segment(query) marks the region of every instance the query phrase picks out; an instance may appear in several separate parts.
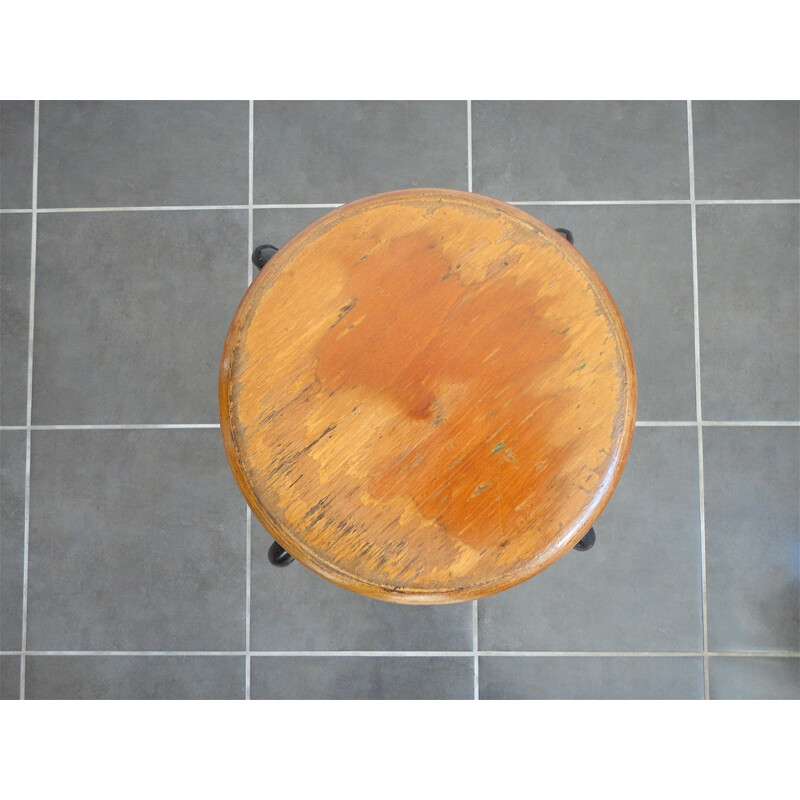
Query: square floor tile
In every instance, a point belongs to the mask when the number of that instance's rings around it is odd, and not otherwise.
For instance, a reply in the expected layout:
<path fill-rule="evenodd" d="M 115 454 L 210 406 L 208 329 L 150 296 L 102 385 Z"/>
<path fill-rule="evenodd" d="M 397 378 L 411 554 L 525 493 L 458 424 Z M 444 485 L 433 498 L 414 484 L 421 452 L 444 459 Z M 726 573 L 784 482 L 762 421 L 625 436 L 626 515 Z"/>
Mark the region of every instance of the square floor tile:
<path fill-rule="evenodd" d="M 696 429 L 695 428 L 636 428 L 630 458 L 615 493 L 595 526 L 598 541 L 590 551 L 568 553 L 549 568 L 516 587 L 478 601 L 479 630 L 478 645 L 481 651 L 515 651 L 694 652 L 702 649 L 698 462 Z"/>
<path fill-rule="evenodd" d="M 698 199 L 797 199 L 800 195 L 800 103 L 781 101 L 697 101 L 692 104 L 694 151 L 695 190 Z"/>
<path fill-rule="evenodd" d="M 575 245 L 598 273 L 618 305 L 632 344 L 638 384 L 638 419 L 651 421 L 696 419 L 693 289 L 690 208 L 681 206 L 527 205 L 518 207 L 552 227 L 568 228 L 574 235 Z"/>
<path fill-rule="evenodd" d="M 0 650 L 18 650 L 21 646 L 23 574 L 26 448 L 26 431 L 0 431 L 0 535 Z"/>
<path fill-rule="evenodd" d="M 335 585 L 296 562 L 285 568 L 278 568 L 268 562 L 267 555 L 272 539 L 254 518 L 252 526 L 251 609 L 251 650 L 256 651 L 350 651 L 354 650 L 375 651 L 472 651 L 472 603 L 424 606 L 409 606 L 369 598 Z"/>
<path fill-rule="evenodd" d="M 28 656 L 26 660 L 26 699 L 244 699 L 245 658 L 232 656 L 37 656 Z"/>
<path fill-rule="evenodd" d="M 53 101 L 40 103 L 38 182 L 38 207 L 80 207 L 247 204 L 249 179 L 249 111 L 247 102 L 183 101 Z"/>
<path fill-rule="evenodd" d="M 404 188 L 437 187 L 467 190 L 468 176 L 467 103 L 452 101 L 323 101 L 271 101 L 255 103 L 254 112 L 254 197 L 256 203 L 342 203 L 379 192 Z"/>
<path fill-rule="evenodd" d="M 33 101 L 1 101 L 0 106 L 0 176 L 0 208 L 31 208 L 32 194 L 34 136 L 33 134 L 34 124 L 35 106 Z"/>
<path fill-rule="evenodd" d="M 699 657 L 655 657 L 481 657 L 479 667 L 480 699 L 595 699 L 635 699 L 644 700 L 673 699 L 703 699 L 704 692 L 703 660 Z"/>
<path fill-rule="evenodd" d="M 689 197 L 687 105 L 683 102 L 619 101 L 564 102 L 482 101 L 472 103 L 473 191 L 508 201 L 685 199 Z"/>
<path fill-rule="evenodd" d="M 727 427 L 704 429 L 704 478 L 706 517 L 706 558 L 709 649 L 713 651 L 800 651 L 800 445 L 800 428 Z"/>
<path fill-rule="evenodd" d="M 800 700 L 800 658 L 721 657 L 710 657 L 709 662 L 710 699 L 723 699 Z"/>
<path fill-rule="evenodd" d="M 38 226 L 34 344 L 33 421 L 37 424 L 209 423 L 218 421 L 218 371 L 225 335 L 247 284 L 249 257 L 247 211 L 150 211 L 144 212 L 66 213 L 39 215 Z"/>
<path fill-rule="evenodd" d="M 33 431 L 32 444 L 31 511 L 29 543 L 28 648 L 35 650 L 243 650 L 245 614 L 245 507 L 229 470 L 218 430 L 158 430 Z"/>
<path fill-rule="evenodd" d="M 19 685 L 20 679 L 20 656 L 14 655 L 12 656 L 0 656 L 0 700 L 6 700 L 19 699 L 20 695 Z"/>
<path fill-rule="evenodd" d="M 353 699 L 473 699 L 473 659 L 469 657 L 332 657 L 315 656 L 311 657 L 252 657 L 251 662 L 251 699 L 316 699 L 320 700 Z"/>
<path fill-rule="evenodd" d="M 0 423 L 7 425 L 26 425 L 27 409 L 28 343 L 29 324 L 31 214 L 2 214 L 0 218 Z"/>
<path fill-rule="evenodd" d="M 800 327 L 800 205 L 761 205 L 707 206 L 697 207 L 697 225 L 701 378 L 703 418 L 710 420 L 797 420 L 800 416 L 800 354 L 797 347 Z"/>

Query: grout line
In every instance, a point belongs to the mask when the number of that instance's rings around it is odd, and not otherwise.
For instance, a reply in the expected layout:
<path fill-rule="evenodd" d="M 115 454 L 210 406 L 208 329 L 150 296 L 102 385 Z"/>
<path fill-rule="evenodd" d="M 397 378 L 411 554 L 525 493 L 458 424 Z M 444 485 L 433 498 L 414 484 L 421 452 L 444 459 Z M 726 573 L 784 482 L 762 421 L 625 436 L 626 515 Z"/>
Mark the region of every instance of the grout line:
<path fill-rule="evenodd" d="M 696 425 L 696 421 L 646 421 L 636 420 L 635 425 L 637 427 L 682 427 L 689 426 L 693 427 Z"/>
<path fill-rule="evenodd" d="M 19 692 L 21 701 L 25 699 L 26 662 L 25 652 L 27 647 L 28 577 L 30 524 L 31 444 L 33 348 L 35 296 L 37 226 L 38 182 L 39 118 L 40 107 L 38 99 L 34 104 L 32 179 L 31 243 L 30 264 L 29 305 L 26 416 L 26 445 L 25 468 L 23 547 L 23 557 L 21 633 L 20 682 Z"/>
<path fill-rule="evenodd" d="M 691 206 L 692 268 L 693 298 L 696 410 L 698 453 L 698 474 L 700 525 L 701 583 L 703 646 L 704 674 L 704 696 L 706 700 L 710 699 L 709 680 L 707 590 L 704 467 L 700 345 L 698 257 L 693 136 L 692 101 L 687 100 L 687 123 L 689 187 Z"/>
<path fill-rule="evenodd" d="M 97 430 L 162 429 L 220 429 L 220 423 L 165 423 L 161 424 L 131 423 L 129 424 L 96 424 L 50 425 L 4 426 L 0 426 L 0 430 L 34 430 L 38 431 L 51 430 Z"/>
<path fill-rule="evenodd" d="M 784 198 L 786 199 L 742 199 L 726 200 L 694 200 L 695 205 L 729 205 L 752 204 L 796 204 L 800 203 L 800 199 Z"/>
<path fill-rule="evenodd" d="M 200 205 L 194 206 L 190 205 L 180 206 L 142 206 L 120 207 L 76 207 L 72 208 L 68 207 L 39 209 L 39 213 L 68 213 L 99 212 L 103 213 L 120 211 L 127 212 L 172 211 L 196 211 L 219 210 L 246 210 L 249 206 L 233 204 L 231 205 Z"/>
<path fill-rule="evenodd" d="M 473 157 L 472 134 L 472 101 L 467 99 L 467 163 L 468 185 L 468 191 L 473 192 Z"/>
<path fill-rule="evenodd" d="M 122 657 L 126 656 L 145 657 L 186 657 L 190 656 L 221 657 L 227 656 L 234 657 L 240 657 L 246 654 L 242 651 L 138 651 L 66 650 L 62 651 L 32 650 L 23 651 L 13 651 L 9 652 L 3 651 L 0 655 L 19 655 L 51 657 Z"/>
<path fill-rule="evenodd" d="M 120 657 L 126 656 L 151 657 L 179 656 L 240 657 L 248 655 L 254 657 L 428 657 L 442 658 L 447 657 L 474 658 L 476 653 L 472 651 L 254 651 L 195 651 L 187 650 L 177 651 L 121 650 L 115 651 L 93 650 L 9 650 L 0 652 L 0 656 L 15 656 L 19 655 L 52 657 L 63 656 Z M 621 651 L 476 651 L 480 657 L 572 657 L 581 658 L 626 657 L 644 658 L 655 657 L 699 657 L 703 656 L 733 658 L 800 658 L 800 651 L 746 651 L 733 652 L 711 651 L 707 653 L 700 651 L 639 652 Z"/>
<path fill-rule="evenodd" d="M 267 657 L 282 657 L 293 656 L 310 657 L 314 656 L 327 657 L 337 656 L 350 657 L 445 657 L 455 656 L 466 658 L 473 658 L 473 651 L 308 651 L 249 651 L 250 656 Z M 99 657 L 148 656 L 158 657 L 171 656 L 248 656 L 248 651 L 113 651 L 93 650 L 35 651 L 27 650 L 27 656 L 92 656 Z M 1 656 L 21 655 L 23 651 L 2 651 Z"/>
<path fill-rule="evenodd" d="M 583 658 L 606 657 L 633 657 L 637 658 L 650 657 L 735 657 L 800 658 L 800 652 L 788 651 L 762 652 L 704 652 L 696 651 L 674 652 L 606 652 L 574 651 L 484 651 L 479 654 L 483 657 L 578 657 Z"/>
<path fill-rule="evenodd" d="M 154 206 L 84 207 L 63 207 L 41 208 L 37 209 L 38 213 L 87 213 L 168 211 L 197 211 L 220 210 L 248 210 L 252 207 L 248 204 L 213 205 Z M 297 204 L 253 204 L 252 208 L 259 209 L 292 209 L 315 208 L 336 208 L 344 203 L 311 203 Z M 32 209 L 1 209 L 0 213 L 7 214 L 18 214 L 31 213 Z"/>
<path fill-rule="evenodd" d="M 693 203 L 697 205 L 730 205 L 753 204 L 800 204 L 800 199 L 754 199 L 720 200 L 663 199 L 661 200 L 509 200 L 503 201 L 511 205 L 565 205 L 569 206 L 598 205 L 689 205 Z"/>
<path fill-rule="evenodd" d="M 717 421 L 701 420 L 700 424 L 704 427 L 721 427 L 725 426 L 730 427 L 753 426 L 787 427 L 800 426 L 800 421 Z"/>
<path fill-rule="evenodd" d="M 251 651 L 251 656 L 260 657 L 402 657 L 415 658 L 430 657 L 441 658 L 448 657 L 473 658 L 475 654 L 471 651 L 342 651 Z"/>
<path fill-rule="evenodd" d="M 253 209 L 289 209 L 320 208 L 338 208 L 346 203 L 307 203 L 305 204 L 254 204 Z"/>
<path fill-rule="evenodd" d="M 514 200 L 504 201 L 511 205 L 540 205 L 571 206 L 594 205 L 688 205 L 690 201 L 682 199 L 675 200 Z"/>
<path fill-rule="evenodd" d="M 246 503 L 246 519 L 245 526 L 246 548 L 245 617 L 245 699 L 250 700 L 251 666 L 251 572 L 252 559 L 251 555 L 252 529 L 252 513 L 250 507 Z"/>
<path fill-rule="evenodd" d="M 705 427 L 792 427 L 800 426 L 800 421 L 791 420 L 761 421 L 753 420 L 721 421 L 701 420 L 673 421 L 647 421 L 637 420 L 635 424 L 639 427 L 694 427 L 698 425 Z"/>
<path fill-rule="evenodd" d="M 481 653 L 481 656 L 490 657 L 578 657 L 582 658 L 627 657 L 645 658 L 650 657 L 699 657 L 704 653 L 687 651 L 683 652 L 623 652 L 579 651 L 487 651 Z"/>
<path fill-rule="evenodd" d="M 245 500 L 245 532 L 246 552 L 245 575 L 245 667 L 244 696 L 246 700 L 250 700 L 251 678 L 251 660 L 250 656 L 251 638 L 251 575 L 252 513 L 249 505 Z M 248 145 L 248 235 L 247 258 L 247 287 L 252 283 L 254 266 L 251 258 L 254 248 L 254 227 L 253 223 L 254 209 L 254 100 L 249 100 Z"/>
<path fill-rule="evenodd" d="M 479 658 L 478 635 L 478 600 L 474 600 L 472 604 L 473 642 L 473 669 L 474 673 L 473 700 L 480 700 L 479 685 Z"/>
<path fill-rule="evenodd" d="M 248 142 L 248 226 L 247 281 L 245 288 L 249 286 L 253 279 L 253 265 L 251 260 L 251 256 L 254 248 L 253 241 L 254 178 L 254 100 L 249 100 Z"/>
<path fill-rule="evenodd" d="M 755 651 L 741 652 L 719 652 L 716 651 L 707 653 L 709 656 L 718 657 L 746 657 L 789 658 L 800 658 L 800 652 L 794 651 L 753 652 Z"/>

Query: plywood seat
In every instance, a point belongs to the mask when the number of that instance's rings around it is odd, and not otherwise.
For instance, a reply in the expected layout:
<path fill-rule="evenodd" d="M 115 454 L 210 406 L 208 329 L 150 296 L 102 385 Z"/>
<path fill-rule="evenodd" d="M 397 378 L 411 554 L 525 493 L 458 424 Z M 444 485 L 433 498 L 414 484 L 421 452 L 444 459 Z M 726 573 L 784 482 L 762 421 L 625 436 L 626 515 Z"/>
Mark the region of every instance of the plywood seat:
<path fill-rule="evenodd" d="M 602 511 L 620 478 L 634 431 L 636 386 L 631 349 L 619 312 L 598 275 L 575 248 L 554 230 L 514 207 L 472 193 L 423 188 L 375 195 L 337 208 L 296 235 L 275 254 L 249 287 L 231 324 L 222 355 L 219 390 L 222 435 L 232 471 L 255 516 L 283 548 L 317 574 L 353 591 L 399 603 L 444 603 L 473 599 L 501 591 L 535 575 L 574 547 Z"/>

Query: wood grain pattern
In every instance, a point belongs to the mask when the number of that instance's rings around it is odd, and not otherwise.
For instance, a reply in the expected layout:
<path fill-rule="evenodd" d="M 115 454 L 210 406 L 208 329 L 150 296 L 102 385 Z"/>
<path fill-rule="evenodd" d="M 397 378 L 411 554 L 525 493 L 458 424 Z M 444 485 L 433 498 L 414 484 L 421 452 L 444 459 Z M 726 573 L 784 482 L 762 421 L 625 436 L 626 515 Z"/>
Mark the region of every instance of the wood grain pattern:
<path fill-rule="evenodd" d="M 528 579 L 571 549 L 602 511 L 621 475 L 634 430 L 636 389 L 632 352 L 619 312 L 599 278 L 575 248 L 541 222 L 511 206 L 471 193 L 425 188 L 375 195 L 336 209 L 296 235 L 270 261 L 249 288 L 234 317 L 222 354 L 219 389 L 221 427 L 227 455 L 239 486 L 258 519 L 285 549 L 319 575 L 359 593 L 406 604 L 455 602 L 492 594 Z"/>

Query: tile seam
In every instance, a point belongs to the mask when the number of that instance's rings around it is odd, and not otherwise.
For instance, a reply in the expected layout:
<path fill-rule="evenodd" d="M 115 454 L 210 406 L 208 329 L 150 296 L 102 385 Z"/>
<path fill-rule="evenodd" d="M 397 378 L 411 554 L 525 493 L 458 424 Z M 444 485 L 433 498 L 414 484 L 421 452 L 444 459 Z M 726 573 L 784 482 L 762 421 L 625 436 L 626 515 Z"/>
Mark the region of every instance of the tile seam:
<path fill-rule="evenodd" d="M 26 412 L 26 444 L 24 502 L 23 547 L 22 601 L 21 616 L 21 648 L 19 686 L 19 695 L 21 700 L 25 700 L 27 631 L 29 563 L 30 517 L 31 466 L 32 384 L 36 265 L 38 183 L 39 118 L 40 110 L 39 101 L 35 100 L 34 105 L 32 180 L 31 240 L 30 251 L 28 344 L 27 363 Z"/>

